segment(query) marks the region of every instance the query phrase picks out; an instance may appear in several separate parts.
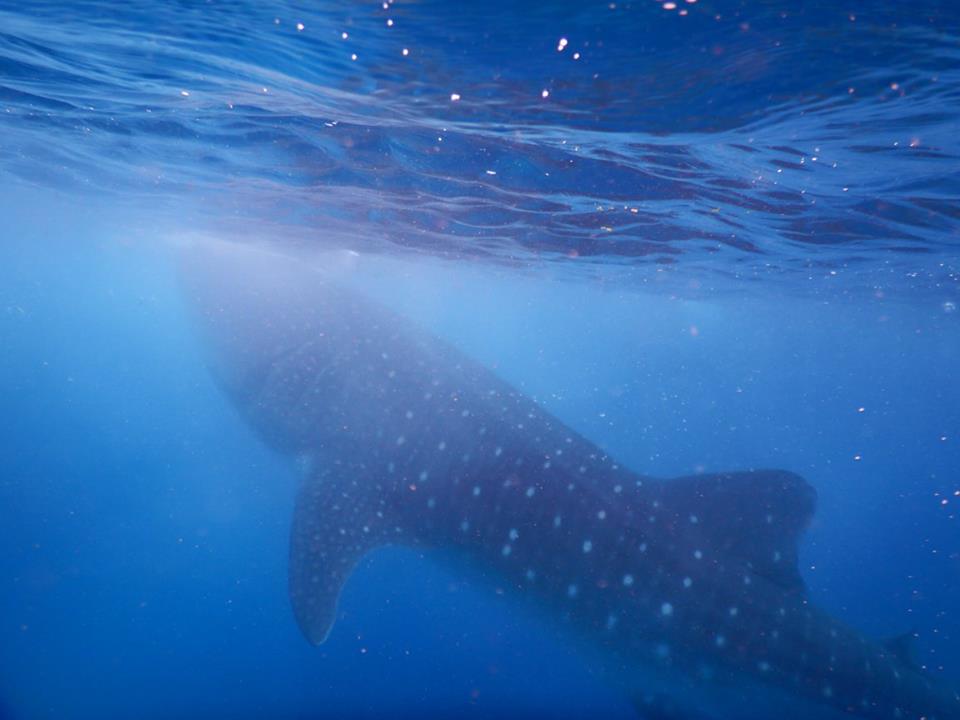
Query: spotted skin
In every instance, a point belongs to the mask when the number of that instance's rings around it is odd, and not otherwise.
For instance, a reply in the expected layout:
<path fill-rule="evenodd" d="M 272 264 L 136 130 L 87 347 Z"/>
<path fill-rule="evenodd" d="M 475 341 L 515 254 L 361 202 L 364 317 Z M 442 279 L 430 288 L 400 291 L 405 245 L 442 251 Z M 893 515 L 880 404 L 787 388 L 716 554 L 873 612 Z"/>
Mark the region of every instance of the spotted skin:
<path fill-rule="evenodd" d="M 844 717 L 960 720 L 960 698 L 893 652 L 838 622 L 808 602 L 796 564 L 797 541 L 814 510 L 815 492 L 801 477 L 780 470 L 756 470 L 662 481 L 633 473 L 481 365 L 407 321 L 335 283 L 327 261 L 322 270 L 261 251 L 218 244 L 187 250 L 183 261 L 185 290 L 196 306 L 216 377 L 250 423 L 278 450 L 311 457 L 315 467 L 301 488 L 291 534 L 290 595 L 299 624 L 312 643 L 325 641 L 334 623 L 338 594 L 363 554 L 386 543 L 435 548 L 456 567 L 475 567 L 493 585 L 535 605 L 635 699 L 639 713 L 651 717 L 779 718 Z"/>

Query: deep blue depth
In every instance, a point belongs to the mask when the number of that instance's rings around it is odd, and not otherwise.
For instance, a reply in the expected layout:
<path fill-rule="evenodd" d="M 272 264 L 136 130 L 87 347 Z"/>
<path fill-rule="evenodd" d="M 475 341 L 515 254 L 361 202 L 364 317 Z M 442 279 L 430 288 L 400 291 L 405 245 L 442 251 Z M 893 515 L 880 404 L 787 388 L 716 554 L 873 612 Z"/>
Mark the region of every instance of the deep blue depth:
<path fill-rule="evenodd" d="M 189 317 L 169 248 L 184 236 L 201 234 L 291 248 L 350 247 L 380 268 L 368 290 L 476 357 L 638 472 L 666 476 L 761 465 L 802 473 L 819 490 L 820 508 L 803 548 L 801 570 L 815 602 L 876 638 L 916 632 L 918 660 L 934 674 L 960 683 L 960 433 L 958 235 L 960 231 L 960 7 L 951 2 L 677 2 L 446 3 L 152 2 L 0 2 L 0 646 L 0 720 L 51 718 L 421 717 L 449 713 L 476 718 L 530 715 L 633 717 L 629 702 L 595 679 L 574 648 L 475 576 L 462 577 L 414 551 L 390 548 L 366 560 L 346 588 L 334 634 L 321 649 L 299 637 L 286 598 L 287 537 L 298 469 L 263 446 L 216 388 Z"/>

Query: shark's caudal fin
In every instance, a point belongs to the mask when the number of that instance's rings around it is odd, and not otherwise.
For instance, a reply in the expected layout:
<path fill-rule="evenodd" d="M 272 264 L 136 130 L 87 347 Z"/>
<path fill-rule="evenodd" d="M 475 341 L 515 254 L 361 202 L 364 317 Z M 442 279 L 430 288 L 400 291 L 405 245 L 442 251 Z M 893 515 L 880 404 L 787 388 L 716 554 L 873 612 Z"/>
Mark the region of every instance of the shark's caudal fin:
<path fill-rule="evenodd" d="M 373 549 L 396 541 L 400 536 L 400 529 L 390 524 L 383 510 L 384 488 L 369 480 L 367 468 L 362 465 L 335 464 L 331 467 L 315 473 L 303 483 L 298 496 L 291 531 L 289 574 L 289 593 L 296 619 L 303 633 L 311 643 L 318 645 L 326 641 L 336 616 L 337 602 L 342 588 L 363 555 Z"/>
<path fill-rule="evenodd" d="M 786 589 L 803 593 L 805 589 L 798 567 L 798 542 L 815 511 L 816 491 L 801 476 L 781 470 L 762 470 L 686 477 L 668 481 L 662 485 L 661 503 L 682 522 L 694 517 L 702 531 L 714 544 L 714 549 L 743 560 L 758 574 Z"/>

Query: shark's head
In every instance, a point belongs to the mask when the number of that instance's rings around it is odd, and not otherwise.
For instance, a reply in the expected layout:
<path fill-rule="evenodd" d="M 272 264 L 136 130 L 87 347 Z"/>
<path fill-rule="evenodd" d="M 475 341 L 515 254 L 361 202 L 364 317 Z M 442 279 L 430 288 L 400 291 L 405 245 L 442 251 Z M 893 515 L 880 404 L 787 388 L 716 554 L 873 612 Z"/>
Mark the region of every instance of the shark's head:
<path fill-rule="evenodd" d="M 310 447 L 327 414 L 326 404 L 338 388 L 325 386 L 334 381 L 327 369 L 349 360 L 343 356 L 359 326 L 351 320 L 357 311 L 357 298 L 340 285 L 353 270 L 359 257 L 349 251 L 293 255 L 265 248 L 207 238 L 193 238 L 177 243 L 180 276 L 189 307 L 207 347 L 208 363 L 216 380 L 245 417 L 273 447 L 293 454 Z"/>

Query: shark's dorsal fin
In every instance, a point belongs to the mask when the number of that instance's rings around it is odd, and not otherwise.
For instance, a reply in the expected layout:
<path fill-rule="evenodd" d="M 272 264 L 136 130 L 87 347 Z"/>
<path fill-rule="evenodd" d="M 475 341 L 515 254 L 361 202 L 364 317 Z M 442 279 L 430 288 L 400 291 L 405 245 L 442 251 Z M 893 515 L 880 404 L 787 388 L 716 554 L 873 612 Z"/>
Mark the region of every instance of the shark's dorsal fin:
<path fill-rule="evenodd" d="M 289 595 L 297 621 L 303 633 L 312 644 L 319 645 L 326 640 L 335 620 L 338 600 L 342 588 L 362 556 L 371 550 L 396 541 L 400 532 L 390 525 L 384 509 L 382 486 L 368 482 L 367 471 L 363 466 L 335 465 L 314 472 L 303 484 L 298 494 L 291 531 L 289 567 Z"/>
<path fill-rule="evenodd" d="M 668 511 L 673 513 L 675 522 L 694 522 L 718 551 L 743 560 L 753 572 L 789 590 L 803 592 L 805 588 L 798 567 L 798 543 L 815 510 L 816 492 L 804 479 L 793 473 L 777 470 L 754 471 L 685 477 L 667 481 L 661 487 L 661 500 Z"/>

